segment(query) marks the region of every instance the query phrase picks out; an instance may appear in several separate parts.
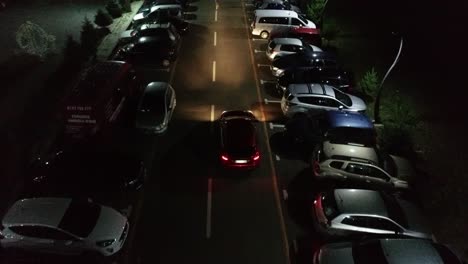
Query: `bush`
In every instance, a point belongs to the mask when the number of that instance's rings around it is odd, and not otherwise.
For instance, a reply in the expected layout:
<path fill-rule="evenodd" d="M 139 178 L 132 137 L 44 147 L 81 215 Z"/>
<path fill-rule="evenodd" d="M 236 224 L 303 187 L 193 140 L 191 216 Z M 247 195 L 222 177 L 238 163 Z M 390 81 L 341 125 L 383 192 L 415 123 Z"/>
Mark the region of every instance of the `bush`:
<path fill-rule="evenodd" d="M 100 8 L 97 12 L 97 13 L 95 16 L 95 21 L 94 19 L 95 24 L 101 27 L 105 27 L 110 25 L 111 23 L 112 25 L 113 19 L 111 15 L 101 9 Z"/>
<path fill-rule="evenodd" d="M 84 53 L 82 48 L 79 42 L 73 39 L 72 35 L 68 35 L 66 41 L 65 46 L 63 50 L 63 62 L 66 64 L 73 64 L 77 65 L 81 64 L 84 60 Z"/>
<path fill-rule="evenodd" d="M 105 7 L 109 14 L 114 18 L 116 18 L 122 16 L 122 10 L 120 5 L 114 0 L 110 0 Z"/>
<path fill-rule="evenodd" d="M 131 7 L 130 0 L 119 0 L 120 5 L 121 5 L 123 13 L 124 12 L 131 12 Z"/>
<path fill-rule="evenodd" d="M 89 19 L 86 17 L 83 23 L 81 33 L 81 47 L 86 57 L 87 56 L 91 56 L 95 54 L 96 52 L 99 40 L 96 29 Z"/>
<path fill-rule="evenodd" d="M 312 0 L 306 7 L 306 14 L 309 19 L 317 25 L 317 26 L 322 25 L 323 16 L 323 12 L 327 3 L 328 0 Z"/>

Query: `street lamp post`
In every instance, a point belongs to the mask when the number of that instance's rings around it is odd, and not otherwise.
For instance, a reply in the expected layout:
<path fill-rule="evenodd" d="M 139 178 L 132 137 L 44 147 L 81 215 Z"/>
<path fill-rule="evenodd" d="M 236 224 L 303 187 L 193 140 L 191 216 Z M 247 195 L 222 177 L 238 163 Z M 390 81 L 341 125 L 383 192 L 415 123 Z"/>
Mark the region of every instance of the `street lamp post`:
<path fill-rule="evenodd" d="M 394 61 L 387 71 L 379 86 L 374 106 L 374 123 L 377 124 L 381 124 L 380 111 L 380 100 L 383 86 L 384 82 L 388 76 L 391 71 L 394 67 L 398 61 L 401 54 L 402 49 L 403 45 L 403 37 L 404 36 L 400 35 L 400 44 L 398 52 L 394 60 Z M 393 31 L 392 34 L 396 35 Z"/>

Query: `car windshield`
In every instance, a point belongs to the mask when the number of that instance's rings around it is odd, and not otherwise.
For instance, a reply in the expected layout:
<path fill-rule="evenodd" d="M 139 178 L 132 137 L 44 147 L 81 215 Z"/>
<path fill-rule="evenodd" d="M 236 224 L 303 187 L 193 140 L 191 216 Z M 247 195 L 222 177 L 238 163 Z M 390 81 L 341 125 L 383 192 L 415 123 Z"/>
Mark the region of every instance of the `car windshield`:
<path fill-rule="evenodd" d="M 381 246 L 380 241 L 376 240 L 371 241 L 363 243 L 357 243 L 353 244 L 352 249 L 352 254 L 354 263 L 365 264 L 387 264 L 388 262 L 385 256 Z"/>
<path fill-rule="evenodd" d="M 308 25 L 307 19 L 306 16 L 299 14 L 298 15 L 298 19 L 303 23 L 305 24 L 303 25 Z"/>
<path fill-rule="evenodd" d="M 140 112 L 146 112 L 154 114 L 163 115 L 165 114 L 165 99 L 164 94 L 160 93 L 146 93 L 143 97 L 140 107 Z"/>
<path fill-rule="evenodd" d="M 72 200 L 60 223 L 58 227 L 79 237 L 85 238 L 90 234 L 96 225 L 98 219 L 100 214 L 101 208 L 96 204 L 85 201 L 79 200 Z"/>
<path fill-rule="evenodd" d="M 338 100 L 344 104 L 344 105 L 348 106 L 352 106 L 352 101 L 350 97 L 346 94 L 336 89 L 334 89 L 335 97 Z"/>
<path fill-rule="evenodd" d="M 406 217 L 400 205 L 395 197 L 391 195 L 384 192 L 380 192 L 381 196 L 385 204 L 387 210 L 388 216 L 391 219 L 405 228 L 408 228 L 408 222 Z"/>
<path fill-rule="evenodd" d="M 335 127 L 337 128 L 332 128 L 326 132 L 326 138 L 333 144 L 342 144 L 355 143 L 360 144 L 366 146 L 374 146 L 376 142 L 375 137 L 376 137 L 375 133 L 373 129 L 368 129 L 349 127 Z"/>
<path fill-rule="evenodd" d="M 339 213 L 337 203 L 333 192 L 329 192 L 322 195 L 322 204 L 324 213 L 328 220 L 331 220 L 340 214 Z"/>

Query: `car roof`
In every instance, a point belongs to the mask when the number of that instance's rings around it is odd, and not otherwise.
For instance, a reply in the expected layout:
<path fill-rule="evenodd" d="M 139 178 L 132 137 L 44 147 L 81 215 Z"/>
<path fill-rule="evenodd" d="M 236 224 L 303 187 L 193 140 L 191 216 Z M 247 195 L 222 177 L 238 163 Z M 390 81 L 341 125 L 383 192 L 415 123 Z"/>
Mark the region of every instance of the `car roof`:
<path fill-rule="evenodd" d="M 372 147 L 366 147 L 361 145 L 355 144 L 334 144 L 324 140 L 323 145 L 323 151 L 326 156 L 332 158 L 338 156 L 342 156 L 356 158 L 370 161 L 376 164 L 379 164 L 379 158 L 376 150 Z"/>
<path fill-rule="evenodd" d="M 404 263 L 418 263 L 433 264 L 446 263 L 441 261 L 441 257 L 439 253 L 434 246 L 434 243 L 429 240 L 421 239 L 382 239 L 379 240 L 383 253 L 386 257 L 387 263 L 391 264 Z"/>
<path fill-rule="evenodd" d="M 154 94 L 152 95 L 160 94 L 164 94 L 169 87 L 169 84 L 165 82 L 152 82 L 148 84 L 144 90 L 144 93 L 147 94 Z"/>
<path fill-rule="evenodd" d="M 332 86 L 324 84 L 318 83 L 310 83 L 294 84 L 295 83 L 288 85 L 288 90 L 293 94 L 295 95 L 308 94 L 325 95 L 334 97 L 335 95 L 334 89 Z"/>
<path fill-rule="evenodd" d="M 298 17 L 298 15 L 295 11 L 287 10 L 281 10 L 263 9 L 256 9 L 254 14 L 255 14 L 256 17 L 279 17 L 283 16 L 292 17 Z"/>
<path fill-rule="evenodd" d="M 46 198 L 29 198 L 16 201 L 10 208 L 2 220 L 3 225 L 7 226 L 35 224 L 36 225 L 44 225 L 58 227 L 72 200 L 68 198 L 56 198 L 48 197 Z"/>
<path fill-rule="evenodd" d="M 278 45 L 292 45 L 303 46 L 303 42 L 299 39 L 295 38 L 276 38 L 272 41 Z"/>
<path fill-rule="evenodd" d="M 344 214 L 372 214 L 382 216 L 388 216 L 387 208 L 383 199 L 381 195 L 378 191 L 371 190 L 357 189 L 335 189 L 333 192 L 335 197 L 336 203 L 339 211 Z"/>
<path fill-rule="evenodd" d="M 224 125 L 224 129 L 223 131 L 225 136 L 224 139 L 227 146 L 236 146 L 240 147 L 245 146 L 256 146 L 255 127 L 250 119 L 242 118 L 235 118 L 226 120 Z"/>
<path fill-rule="evenodd" d="M 155 5 L 150 8 L 150 11 L 153 12 L 156 10 L 163 9 L 173 8 L 177 8 L 182 9 L 181 5 L 179 4 L 172 3 L 164 4 L 159 4 L 159 3 Z"/>
<path fill-rule="evenodd" d="M 374 125 L 368 116 L 358 113 L 336 110 L 331 110 L 324 113 L 326 119 L 330 127 L 352 127 L 357 128 L 374 129 Z"/>
<path fill-rule="evenodd" d="M 167 29 L 165 28 L 170 28 L 171 24 L 171 23 L 167 22 L 169 23 L 151 23 L 143 24 L 137 29 L 142 30 L 151 29 L 160 28 Z"/>

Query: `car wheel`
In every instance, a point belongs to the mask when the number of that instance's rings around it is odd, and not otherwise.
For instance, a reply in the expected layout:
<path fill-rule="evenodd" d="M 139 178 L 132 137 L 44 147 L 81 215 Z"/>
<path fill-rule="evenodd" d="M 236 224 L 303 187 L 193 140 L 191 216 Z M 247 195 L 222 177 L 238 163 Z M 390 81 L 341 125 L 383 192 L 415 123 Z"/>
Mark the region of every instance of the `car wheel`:
<path fill-rule="evenodd" d="M 269 35 L 270 34 L 266 31 L 262 31 L 264 32 L 261 32 L 260 37 L 263 39 L 268 39 Z"/>

